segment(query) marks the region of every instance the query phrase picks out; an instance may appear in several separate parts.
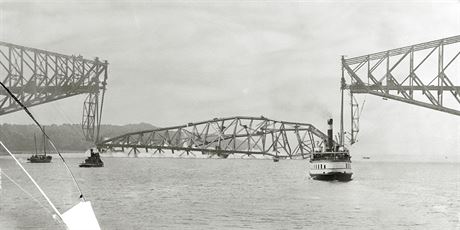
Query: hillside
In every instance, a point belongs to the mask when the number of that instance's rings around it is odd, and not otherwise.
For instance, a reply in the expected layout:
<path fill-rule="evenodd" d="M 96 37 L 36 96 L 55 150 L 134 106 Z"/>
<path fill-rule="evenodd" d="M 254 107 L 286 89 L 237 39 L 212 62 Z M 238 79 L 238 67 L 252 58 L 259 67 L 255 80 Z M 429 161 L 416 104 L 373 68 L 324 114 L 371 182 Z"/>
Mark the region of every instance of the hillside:
<path fill-rule="evenodd" d="M 42 150 L 43 146 L 43 141 L 41 133 L 38 128 L 34 125 L 1 124 L 0 125 L 0 140 L 13 151 L 34 151 L 34 133 L 37 138 L 37 147 Z M 92 143 L 84 140 L 84 139 L 80 124 L 66 124 L 58 125 L 52 124 L 45 127 L 47 133 L 61 151 L 83 151 L 92 146 Z M 125 133 L 156 128 L 155 126 L 145 123 L 138 124 L 132 124 L 120 126 L 118 125 L 101 125 L 101 137 L 113 137 Z"/>

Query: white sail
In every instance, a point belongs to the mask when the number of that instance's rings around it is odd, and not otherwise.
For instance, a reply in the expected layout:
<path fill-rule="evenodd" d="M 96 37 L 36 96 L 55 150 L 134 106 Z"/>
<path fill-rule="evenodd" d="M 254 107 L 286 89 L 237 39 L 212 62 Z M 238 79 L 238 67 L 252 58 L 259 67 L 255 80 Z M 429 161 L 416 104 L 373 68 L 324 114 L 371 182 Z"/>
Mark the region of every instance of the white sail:
<path fill-rule="evenodd" d="M 62 219 L 66 225 L 68 230 L 100 230 L 100 227 L 93 210 L 90 201 L 82 201 L 70 209 L 63 214 L 62 215 Z"/>

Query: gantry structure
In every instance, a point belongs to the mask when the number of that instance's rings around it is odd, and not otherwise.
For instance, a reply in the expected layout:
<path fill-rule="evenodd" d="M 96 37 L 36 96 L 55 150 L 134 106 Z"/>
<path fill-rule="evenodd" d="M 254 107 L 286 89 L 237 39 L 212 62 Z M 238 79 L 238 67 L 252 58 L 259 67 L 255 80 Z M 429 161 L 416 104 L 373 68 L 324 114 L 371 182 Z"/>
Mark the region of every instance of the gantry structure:
<path fill-rule="evenodd" d="M 102 110 L 108 74 L 108 65 L 107 61 L 100 61 L 97 57 L 93 60 L 86 59 L 81 56 L 67 55 L 57 53 L 13 44 L 4 42 L 0 42 L 0 79 L 9 89 L 25 106 L 30 107 L 82 94 L 88 94 L 83 104 L 82 130 L 84 135 L 87 140 L 97 142 L 102 114 Z M 22 109 L 9 95 L 5 90 L 0 88 L 0 116 L 20 110 Z"/>
<path fill-rule="evenodd" d="M 141 150 L 147 152 L 151 149 L 153 154 L 165 150 L 196 155 L 195 153 L 201 153 L 211 156 L 215 155 L 224 158 L 231 154 L 236 154 L 252 156 L 261 155 L 272 157 L 296 159 L 301 159 L 308 158 L 310 154 L 317 148 L 321 148 L 328 136 L 310 124 L 273 120 L 263 117 L 248 117 L 236 116 L 238 117 L 220 118 L 199 122 L 190 123 L 183 125 L 129 133 L 104 140 L 98 143 L 97 146 L 101 151 L 107 150 L 116 151 L 126 151 L 127 149 L 137 155 Z"/>
<path fill-rule="evenodd" d="M 351 143 L 355 143 L 359 127 L 360 110 L 356 99 L 352 94 L 369 94 L 373 95 L 435 110 L 455 115 L 460 115 L 460 79 L 458 75 L 460 70 L 460 35 L 403 47 L 351 58 L 342 57 L 342 90 L 349 90 L 351 97 Z M 346 75 L 349 81 L 345 81 Z"/>

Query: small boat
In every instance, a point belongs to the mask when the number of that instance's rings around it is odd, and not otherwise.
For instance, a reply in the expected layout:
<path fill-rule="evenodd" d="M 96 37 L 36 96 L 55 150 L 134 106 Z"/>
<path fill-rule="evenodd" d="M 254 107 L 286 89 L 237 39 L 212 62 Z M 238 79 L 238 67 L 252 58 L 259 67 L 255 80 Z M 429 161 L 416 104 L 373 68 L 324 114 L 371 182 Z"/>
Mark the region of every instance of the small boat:
<path fill-rule="evenodd" d="M 279 162 L 279 156 L 274 156 L 273 159 L 274 162 Z"/>
<path fill-rule="evenodd" d="M 37 146 L 36 137 L 34 133 L 35 150 L 35 154 L 33 154 L 30 158 L 26 159 L 31 163 L 50 163 L 52 159 L 52 156 L 46 155 L 46 140 L 44 134 L 43 136 L 44 142 L 43 149 L 44 153 L 42 154 L 38 154 L 37 150 Z"/>
<path fill-rule="evenodd" d="M 47 154 L 43 155 L 39 154 L 41 155 L 35 154 L 37 155 L 32 155 L 31 157 L 27 159 L 30 163 L 50 163 L 52 159 L 52 156 L 46 155 Z"/>
<path fill-rule="evenodd" d="M 52 216 L 59 224 L 65 225 L 65 229 L 70 230 L 100 230 L 99 224 L 92 207 L 91 202 L 86 200 L 82 192 L 78 183 L 63 157 L 43 128 L 22 102 L 0 81 L 0 85 L 16 103 L 20 105 L 27 114 L 35 123 L 44 135 L 44 140 L 48 142 L 56 153 L 62 160 L 62 162 L 70 175 L 77 189 L 80 194 L 79 199 L 79 203 L 63 213 L 60 212 L 34 179 L 15 156 L 11 152 L 0 139 L 0 145 L 13 159 L 35 186 L 51 207 L 54 213 Z M 11 179 L 11 181 L 27 194 L 29 193 Z M 46 156 L 46 150 L 44 155 Z M 36 199 L 31 196 L 34 200 Z"/>
<path fill-rule="evenodd" d="M 366 159 L 367 160 L 371 158 L 367 156 L 363 156 L 362 159 Z"/>
<path fill-rule="evenodd" d="M 329 181 L 333 180 L 342 181 L 348 181 L 352 180 L 351 157 L 348 150 L 342 146 L 337 145 L 333 140 L 332 133 L 333 133 L 332 128 L 333 120 L 329 118 L 328 123 L 329 127 L 328 132 L 328 137 L 326 141 L 326 147 L 324 151 L 316 151 L 311 155 L 310 160 L 310 169 L 309 174 L 312 179 L 319 180 L 325 180 Z"/>
<path fill-rule="evenodd" d="M 103 161 L 101 160 L 100 155 L 98 152 L 93 152 L 93 149 L 90 150 L 91 154 L 86 160 L 85 158 L 85 162 L 80 163 L 79 166 L 80 167 L 103 167 L 104 165 Z"/>
<path fill-rule="evenodd" d="M 80 190 L 80 202 L 65 212 L 63 213 L 60 212 L 41 188 L 34 179 L 18 160 L 4 144 L 0 140 L 0 146 L 7 151 L 8 154 L 10 155 L 36 187 L 52 208 L 55 214 L 51 215 L 57 222 L 65 225 L 66 229 L 71 230 L 80 230 L 84 229 L 101 230 L 97 219 L 95 215 L 90 201 L 86 201 L 83 196 Z M 11 178 L 7 177 L 8 178 L 11 180 Z"/>

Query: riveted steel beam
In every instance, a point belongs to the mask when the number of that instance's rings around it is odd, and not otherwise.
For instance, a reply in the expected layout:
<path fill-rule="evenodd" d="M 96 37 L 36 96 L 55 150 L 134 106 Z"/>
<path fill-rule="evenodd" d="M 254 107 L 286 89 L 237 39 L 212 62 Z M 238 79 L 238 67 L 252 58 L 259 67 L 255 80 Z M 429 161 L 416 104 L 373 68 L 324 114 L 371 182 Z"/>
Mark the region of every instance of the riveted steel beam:
<path fill-rule="evenodd" d="M 297 158 L 301 159 L 308 158 L 315 148 L 320 147 L 328 136 L 310 124 L 273 120 L 263 117 L 248 117 L 236 116 L 238 117 L 220 118 L 215 118 L 210 120 L 199 122 L 192 122 L 184 125 L 134 132 L 110 138 L 100 141 L 97 145 L 101 150 L 146 149 L 153 149 L 159 152 L 166 149 L 178 151 L 195 152 L 199 152 L 209 155 L 227 156 L 231 154 L 256 155 L 263 155 L 284 158 Z"/>
<path fill-rule="evenodd" d="M 19 100 L 25 105 L 30 107 L 83 94 L 90 94 L 84 104 L 84 113 L 82 121 L 82 127 L 84 135 L 87 140 L 97 141 L 99 126 L 102 114 L 103 97 L 106 89 L 106 83 L 108 75 L 108 65 L 107 61 L 100 61 L 97 57 L 93 60 L 86 59 L 81 56 L 61 54 L 44 50 L 27 47 L 4 42 L 0 42 L 0 79 Z M 12 113 L 22 109 L 3 89 L 0 89 L 0 115 Z"/>
<path fill-rule="evenodd" d="M 346 58 L 342 57 L 342 70 L 349 78 L 348 83 L 342 83 L 342 88 L 350 91 L 351 95 L 356 94 L 369 94 L 435 110 L 455 115 L 460 115 L 460 85 L 456 85 L 460 80 L 458 75 L 455 71 L 447 72 L 453 70 L 460 68 L 460 35 L 450 37 L 376 53 L 350 58 Z M 357 131 L 356 119 L 357 114 L 354 110 L 358 109 L 352 98 L 352 118 L 351 143 L 355 142 Z M 342 75 L 343 82 L 345 81 Z"/>

